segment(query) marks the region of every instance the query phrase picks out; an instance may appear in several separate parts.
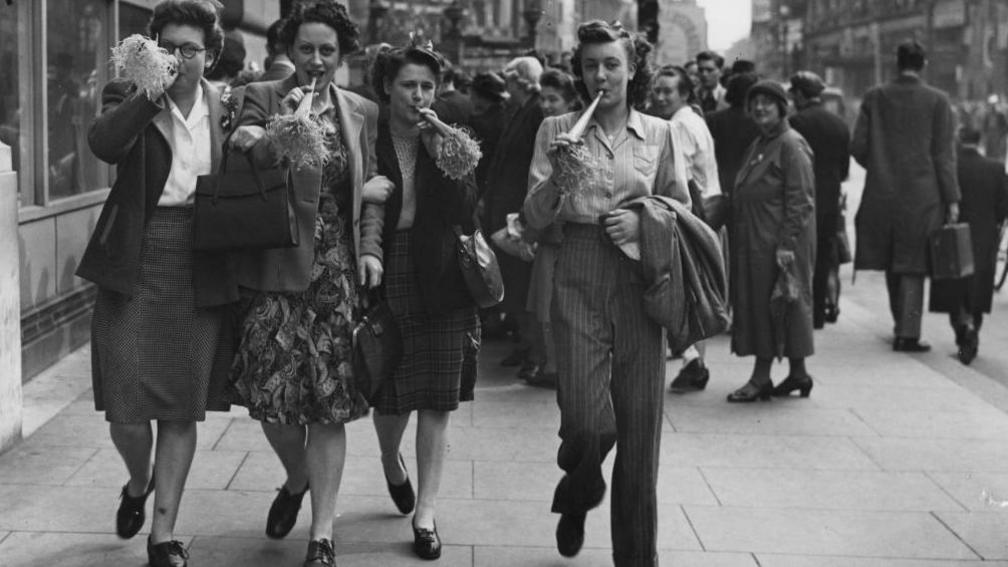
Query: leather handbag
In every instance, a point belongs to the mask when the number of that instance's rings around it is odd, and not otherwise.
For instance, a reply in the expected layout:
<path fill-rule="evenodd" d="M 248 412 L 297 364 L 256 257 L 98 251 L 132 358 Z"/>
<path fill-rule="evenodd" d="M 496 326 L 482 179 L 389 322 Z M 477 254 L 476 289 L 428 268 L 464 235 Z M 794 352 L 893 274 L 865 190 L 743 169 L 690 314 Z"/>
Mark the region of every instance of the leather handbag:
<path fill-rule="evenodd" d="M 974 260 L 972 247 L 970 226 L 966 223 L 958 223 L 956 224 L 947 224 L 933 233 L 930 238 L 930 256 L 932 272 L 931 276 L 933 280 L 952 279 L 960 279 L 974 274 Z"/>
<path fill-rule="evenodd" d="M 464 235 L 460 226 L 456 225 L 454 229 L 457 239 L 457 245 L 458 263 L 467 287 L 475 303 L 481 308 L 493 307 L 502 301 L 504 294 L 504 285 L 496 256 L 479 229 L 475 230 L 472 235 Z"/>
<path fill-rule="evenodd" d="M 250 155 L 233 150 L 225 152 L 219 172 L 198 176 L 195 197 L 193 236 L 193 249 L 204 251 L 218 251 L 296 247 L 299 243 L 298 223 L 293 207 L 294 197 L 287 170 L 280 168 L 260 169 Z M 234 152 L 240 159 L 229 168 L 229 158 Z"/>
<path fill-rule="evenodd" d="M 353 361 L 355 386 L 369 403 L 374 403 L 377 395 L 386 381 L 390 380 L 401 359 L 403 346 L 400 331 L 394 316 L 386 301 L 375 293 L 369 293 L 364 302 L 358 320 L 353 331 Z"/>

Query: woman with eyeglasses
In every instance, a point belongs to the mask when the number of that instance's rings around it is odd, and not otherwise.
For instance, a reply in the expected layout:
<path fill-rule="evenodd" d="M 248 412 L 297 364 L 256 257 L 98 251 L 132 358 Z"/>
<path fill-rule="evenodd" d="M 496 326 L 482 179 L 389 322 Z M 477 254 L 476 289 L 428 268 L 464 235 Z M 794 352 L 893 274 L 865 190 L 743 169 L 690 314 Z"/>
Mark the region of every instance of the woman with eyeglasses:
<path fill-rule="evenodd" d="M 92 364 L 95 404 L 110 423 L 111 438 L 126 465 L 130 480 L 122 488 L 116 519 L 116 533 L 130 539 L 144 526 L 146 497 L 153 491 L 155 512 L 146 543 L 151 567 L 185 566 L 188 550 L 173 537 L 179 505 L 196 446 L 197 422 L 204 420 L 207 409 L 227 409 L 220 401 L 230 359 L 221 339 L 223 306 L 237 299 L 233 279 L 222 256 L 192 251 L 192 214 L 196 177 L 216 169 L 223 140 L 221 94 L 203 78 L 219 53 L 223 36 L 214 6 L 206 0 L 168 0 L 155 6 L 148 33 L 179 61 L 176 76 L 163 92 L 142 93 L 130 82 L 115 79 L 103 88 L 103 110 L 89 132 L 89 145 L 96 156 L 117 166 L 117 176 L 76 274 L 98 285 L 92 325 Z M 156 442 L 150 422 L 157 421 Z"/>
<path fill-rule="evenodd" d="M 579 117 L 577 112 L 546 118 L 538 132 L 529 178 L 529 192 L 523 208 L 527 224 L 539 231 L 558 221 L 562 223 L 562 237 L 556 254 L 551 316 L 558 359 L 558 404 L 561 412 L 560 445 L 556 462 L 565 473 L 555 489 L 552 510 L 561 515 L 556 530 L 557 551 L 568 557 L 578 554 L 584 542 L 584 525 L 587 513 L 601 503 L 607 487 L 601 466 L 610 450 L 617 448 L 612 478 L 611 511 L 613 559 L 616 566 L 657 566 L 657 508 L 656 495 L 665 367 L 662 327 L 647 315 L 644 304 L 645 280 L 639 263 L 622 250 L 640 242 L 640 221 L 636 212 L 622 205 L 637 198 L 659 195 L 690 203 L 682 164 L 677 164 L 671 123 L 639 112 L 650 87 L 649 43 L 617 24 L 594 21 L 579 26 L 573 60 L 575 75 L 581 79 L 590 101 L 601 95 L 597 108 L 579 140 L 568 133 Z M 580 143 L 602 169 L 593 179 L 568 180 L 558 167 L 559 148 Z"/>
<path fill-rule="evenodd" d="M 296 72 L 283 80 L 248 84 L 232 143 L 237 149 L 247 151 L 264 167 L 277 163 L 281 150 L 265 135 L 265 127 L 274 117 L 292 114 L 307 96 L 311 98 L 309 118 L 325 132 L 326 161 L 321 165 L 289 165 L 301 243 L 297 247 L 243 253 L 236 256 L 236 268 L 242 295 L 238 351 L 233 364 L 231 385 L 237 402 L 248 408 L 250 416 L 260 422 L 266 437 L 285 469 L 286 477 L 267 514 L 266 536 L 277 539 L 285 537 L 294 527 L 305 493 L 310 493 L 312 515 L 305 567 L 334 566 L 333 525 L 346 451 L 345 424 L 366 415 L 369 405 L 355 386 L 352 359 L 353 310 L 364 287 L 376 287 L 382 278 L 381 205 L 366 202 L 377 194 L 377 201 L 384 200 L 391 183 L 375 176 L 374 144 L 378 111 L 376 104 L 336 86 L 333 78 L 344 57 L 358 49 L 359 31 L 343 5 L 333 0 L 311 0 L 298 3 L 280 33 Z"/>

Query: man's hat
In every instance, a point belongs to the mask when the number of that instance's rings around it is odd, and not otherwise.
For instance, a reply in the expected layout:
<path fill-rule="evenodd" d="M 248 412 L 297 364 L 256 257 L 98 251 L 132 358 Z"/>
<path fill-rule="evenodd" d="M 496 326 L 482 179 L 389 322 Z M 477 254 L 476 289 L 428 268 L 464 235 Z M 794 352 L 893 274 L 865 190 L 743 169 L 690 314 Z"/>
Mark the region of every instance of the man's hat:
<path fill-rule="evenodd" d="M 500 102 L 505 99 L 506 85 L 505 81 L 498 75 L 492 72 L 486 72 L 478 74 L 474 77 L 470 86 L 470 92 L 477 94 L 487 99 Z"/>

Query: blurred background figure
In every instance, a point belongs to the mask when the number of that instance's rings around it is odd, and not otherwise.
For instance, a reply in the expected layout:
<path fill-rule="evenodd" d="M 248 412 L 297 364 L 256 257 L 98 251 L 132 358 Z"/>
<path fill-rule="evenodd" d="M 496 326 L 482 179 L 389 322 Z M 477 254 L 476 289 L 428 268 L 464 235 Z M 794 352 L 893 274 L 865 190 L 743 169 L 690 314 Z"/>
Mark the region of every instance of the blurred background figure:
<path fill-rule="evenodd" d="M 228 87 L 245 67 L 246 52 L 241 34 L 237 30 L 225 31 L 224 45 L 219 59 L 213 67 L 207 72 L 206 77 L 212 84 L 221 88 Z"/>
<path fill-rule="evenodd" d="M 286 20 L 280 18 L 268 27 L 266 41 L 266 48 L 268 56 L 264 62 L 265 71 L 259 80 L 264 81 L 270 81 L 284 79 L 294 73 L 295 68 L 287 53 L 288 47 L 281 38 L 281 29 Z"/>
<path fill-rule="evenodd" d="M 459 89 L 458 85 L 467 85 L 472 82 L 465 73 L 457 67 L 448 67 L 442 72 L 441 81 L 438 89 L 436 103 L 434 107 L 442 121 L 449 124 L 469 124 L 474 109 L 470 98 Z"/>
<path fill-rule="evenodd" d="M 699 81 L 696 93 L 701 109 L 707 114 L 726 107 L 728 103 L 724 102 L 725 88 L 719 83 L 725 58 L 712 51 L 702 51 L 696 57 L 697 70 Z"/>
<path fill-rule="evenodd" d="M 486 174 L 494 154 L 507 117 L 506 108 L 507 94 L 505 82 L 500 76 L 493 72 L 484 72 L 476 75 L 471 83 L 469 96 L 473 109 L 470 125 L 480 145 L 483 154 L 475 171 L 478 193 L 482 197 L 486 186 Z"/>
<path fill-rule="evenodd" d="M 1000 107 L 1000 100 L 998 94 L 992 94 L 987 98 L 984 114 L 982 120 L 982 134 L 984 153 L 985 157 L 1004 162 L 1006 148 L 1005 137 L 1008 132 L 1008 120 Z"/>

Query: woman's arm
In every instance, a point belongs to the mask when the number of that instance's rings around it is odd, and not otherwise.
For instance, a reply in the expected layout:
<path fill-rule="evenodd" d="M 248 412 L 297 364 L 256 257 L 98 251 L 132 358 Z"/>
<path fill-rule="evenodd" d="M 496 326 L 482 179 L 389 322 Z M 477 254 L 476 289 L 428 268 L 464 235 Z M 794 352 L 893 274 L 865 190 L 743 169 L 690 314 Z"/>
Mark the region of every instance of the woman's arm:
<path fill-rule="evenodd" d="M 385 209 L 384 204 L 362 202 L 360 250 L 361 255 L 371 255 L 381 261 L 383 257 L 382 250 L 382 234 L 384 225 Z M 362 134 L 364 146 L 361 150 L 363 162 L 363 181 L 367 182 L 377 175 L 376 145 L 378 125 L 378 108 L 373 102 L 364 100 L 363 106 L 365 117 L 364 128 Z"/>
<path fill-rule="evenodd" d="M 558 119 L 550 116 L 543 121 L 537 132 L 532 160 L 530 166 L 528 180 L 528 191 L 523 208 L 524 218 L 532 228 L 543 229 L 554 222 L 558 215 L 567 196 L 552 179 L 553 167 L 547 154 L 550 147 L 560 130 Z"/>
<path fill-rule="evenodd" d="M 271 109 L 270 96 L 271 83 L 250 83 L 246 87 L 231 143 L 240 143 L 244 146 L 248 146 L 252 156 L 260 166 L 269 167 L 275 165 L 276 159 L 271 145 L 265 136 L 265 126 L 271 116 L 278 113 L 278 109 Z M 248 140 L 256 140 L 249 147 Z"/>
<path fill-rule="evenodd" d="M 797 239 L 814 214 L 814 176 L 811 151 L 807 143 L 800 139 L 790 139 L 782 141 L 781 152 L 781 165 L 784 183 L 784 219 L 778 230 L 778 249 L 794 251 L 797 245 Z"/>
<path fill-rule="evenodd" d="M 88 140 L 92 152 L 100 159 L 108 163 L 118 163 L 127 156 L 134 143 L 151 121 L 164 108 L 163 103 L 152 101 L 134 89 L 131 83 L 125 81 L 118 80 L 107 83 L 102 91 L 102 112 L 89 129 Z"/>

